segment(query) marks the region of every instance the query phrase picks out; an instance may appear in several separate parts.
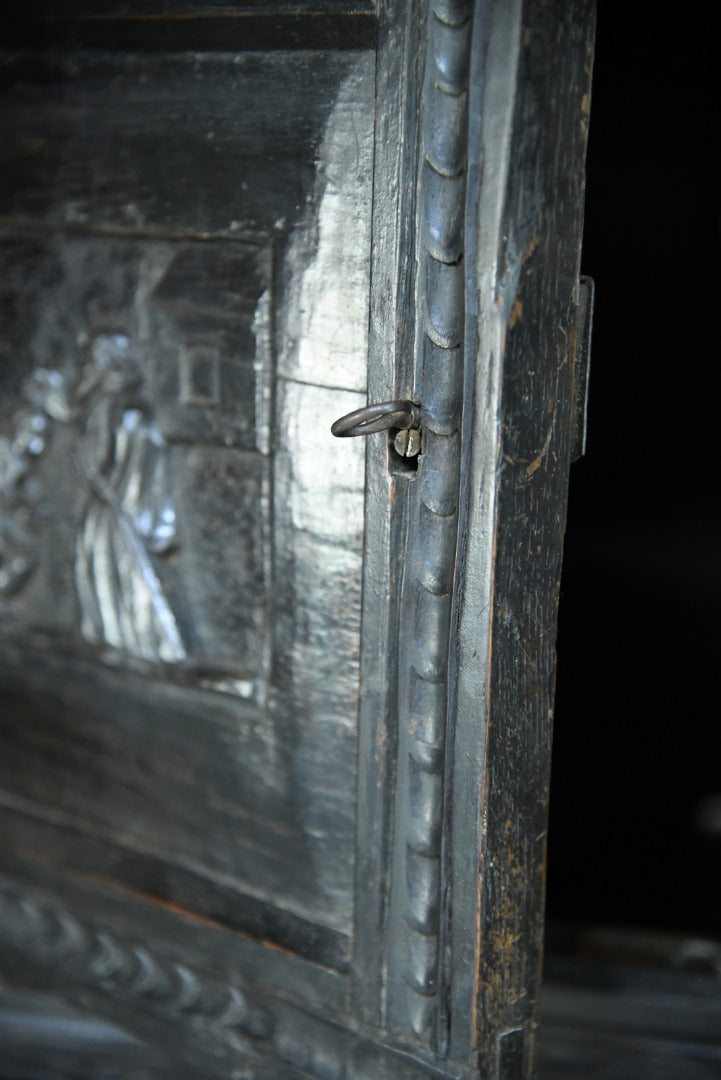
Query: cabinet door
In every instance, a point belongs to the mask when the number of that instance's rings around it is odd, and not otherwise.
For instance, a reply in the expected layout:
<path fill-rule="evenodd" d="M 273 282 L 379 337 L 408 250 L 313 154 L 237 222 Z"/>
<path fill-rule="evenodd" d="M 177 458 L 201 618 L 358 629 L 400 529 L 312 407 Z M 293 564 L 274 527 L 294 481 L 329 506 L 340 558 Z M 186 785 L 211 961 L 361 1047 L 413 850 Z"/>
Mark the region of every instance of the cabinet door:
<path fill-rule="evenodd" d="M 175 1051 L 207 1075 L 242 1077 L 525 1077 L 531 1071 L 540 945 L 555 618 L 573 411 L 578 267 L 592 18 L 583 5 L 480 3 L 189 3 L 173 14 L 148 0 L 108 6 L 24 3 L 2 64 L 0 206 L 0 703 L 0 950 L 10 983 L 56 993 Z M 396 429 L 334 440 L 329 427 L 340 416 L 375 402 L 413 401 L 420 424 L 408 457 Z"/>

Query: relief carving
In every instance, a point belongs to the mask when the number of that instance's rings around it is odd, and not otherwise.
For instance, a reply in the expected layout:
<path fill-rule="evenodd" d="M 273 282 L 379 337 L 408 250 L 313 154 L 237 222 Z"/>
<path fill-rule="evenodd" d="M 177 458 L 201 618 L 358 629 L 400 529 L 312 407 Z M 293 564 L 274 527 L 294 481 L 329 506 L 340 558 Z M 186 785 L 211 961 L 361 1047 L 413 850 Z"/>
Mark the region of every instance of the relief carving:
<path fill-rule="evenodd" d="M 118 853 L 108 874 L 136 886 L 158 870 L 158 895 L 340 971 L 350 964 L 354 881 L 355 787 L 364 481 L 364 448 L 332 453 L 330 419 L 359 404 L 365 380 L 373 149 L 373 56 L 362 54 L 319 148 L 318 182 L 297 223 L 271 236 L 230 240 L 0 231 L 0 305 L 9 317 L 0 324 L 0 431 L 10 443 L 36 373 L 43 368 L 68 406 L 54 419 L 42 401 L 31 409 L 48 426 L 48 449 L 27 463 L 37 500 L 5 499 L 5 516 L 25 523 L 34 566 L 14 592 L 0 595 L 0 682 L 20 699 L 30 671 L 35 705 L 30 722 L 11 701 L 0 741 L 32 764 L 23 771 L 0 761 L 0 793 L 39 819 L 61 812 L 71 828 L 95 829 L 99 846 Z M 330 299 L 322 295 L 323 267 L 344 281 Z M 333 349 L 334 369 L 325 363 L 326 346 Z M 75 768 L 82 755 L 93 767 Z"/>
<path fill-rule="evenodd" d="M 8 316 L 0 330 L 0 635 L 93 654 L 113 663 L 160 666 L 184 679 L 192 673 L 206 685 L 261 702 L 268 673 L 267 584 L 269 577 L 270 384 L 272 365 L 269 294 L 270 256 L 266 247 L 238 242 L 213 248 L 203 244 L 68 237 L 35 238 L 0 234 L 0 267 Z"/>
<path fill-rule="evenodd" d="M 274 1030 L 274 1018 L 265 1007 L 252 1000 L 245 989 L 208 976 L 185 963 L 173 962 L 150 944 L 129 940 L 102 924 L 81 919 L 49 898 L 41 897 L 19 885 L 0 880 L 0 940 L 15 946 L 24 946 L 40 964 L 62 961 L 66 977 L 95 988 L 113 998 L 131 1002 L 141 1000 L 144 1007 L 159 1016 L 172 1019 L 181 1016 L 215 1037 L 232 1043 L 245 1034 L 257 1039 L 270 1039 Z"/>
<path fill-rule="evenodd" d="M 188 656 L 187 635 L 166 593 L 163 559 L 176 545 L 176 514 L 169 487 L 167 445 L 142 394 L 143 381 L 130 339 L 124 334 L 98 334 L 89 345 L 87 362 L 78 364 L 70 379 L 55 370 L 35 369 L 23 388 L 27 404 L 17 413 L 15 432 L 0 437 L 1 472 L 0 503 L 2 538 L 1 592 L 10 595 L 22 588 L 37 566 L 38 546 L 28 525 L 37 515 L 44 494 L 35 466 L 48 447 L 55 425 L 72 425 L 78 434 L 74 457 L 86 493 L 74 547 L 74 574 L 81 638 L 92 645 L 108 645 L 126 655 L 152 661 L 179 662 Z"/>
<path fill-rule="evenodd" d="M 75 578 L 83 639 L 93 644 L 107 644 L 128 655 L 155 661 L 177 662 L 187 658 L 186 636 L 165 592 L 163 559 L 176 543 L 176 514 L 169 486 L 167 445 L 142 398 L 142 377 L 133 357 L 132 343 L 124 334 L 100 335 L 92 342 L 91 355 L 74 395 L 85 420 L 77 457 L 87 484 L 87 497 L 75 548 Z"/>
<path fill-rule="evenodd" d="M 24 386 L 24 403 L 15 415 L 11 433 L 0 433 L 0 597 L 14 595 L 25 583 L 36 568 L 38 557 L 37 542 L 33 528 L 33 518 L 42 490 L 34 468 L 37 459 L 45 453 L 52 434 L 53 421 L 67 422 L 73 419 L 74 411 L 67 397 L 67 387 L 61 373 L 38 368 Z"/>

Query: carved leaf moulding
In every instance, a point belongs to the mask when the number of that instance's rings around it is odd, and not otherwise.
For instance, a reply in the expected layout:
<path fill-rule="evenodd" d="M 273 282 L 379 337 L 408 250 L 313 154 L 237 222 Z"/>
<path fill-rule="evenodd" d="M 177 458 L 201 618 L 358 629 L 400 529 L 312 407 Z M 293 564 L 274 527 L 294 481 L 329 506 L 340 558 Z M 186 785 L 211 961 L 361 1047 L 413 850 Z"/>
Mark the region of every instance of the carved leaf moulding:
<path fill-rule="evenodd" d="M 325 1022 L 292 1005 L 288 1000 L 258 1003 L 236 977 L 232 981 L 213 976 L 186 961 L 169 958 L 162 949 L 123 934 L 100 920 L 78 917 L 51 896 L 20 883 L 0 878 L 0 954 L 20 955 L 34 982 L 44 967 L 62 971 L 67 991 L 73 984 L 81 990 L 67 993 L 68 998 L 91 1008 L 95 1007 L 81 989 L 87 986 L 95 999 L 106 994 L 114 1017 L 121 1002 L 146 1011 L 149 1016 L 180 1025 L 184 1038 L 191 1031 L 228 1051 L 230 1062 L 247 1063 L 255 1046 L 272 1056 L 283 1077 L 312 1077 L 324 1080 L 419 1080 L 442 1076 L 432 1058 L 413 1060 L 370 1033 L 356 1028 L 345 1032 L 337 1024 Z M 445 1062 L 442 1075 L 449 1080 L 473 1080 L 474 1071 L 455 1063 Z M 235 1077 L 246 1073 L 233 1071 Z"/>
<path fill-rule="evenodd" d="M 236 984 L 224 983 L 194 969 L 188 964 L 168 960 L 147 944 L 134 941 L 97 922 L 84 921 L 47 898 L 38 896 L 17 884 L 0 881 L 0 939 L 38 960 L 42 964 L 61 965 L 66 974 L 109 994 L 113 1000 L 142 1001 L 149 1012 L 172 1018 L 183 1018 L 204 1029 L 216 1039 L 231 1043 L 240 1035 L 266 1040 L 273 1035 L 274 1021 L 267 1009 L 250 1001 L 246 991 Z"/>
<path fill-rule="evenodd" d="M 459 426 L 462 394 L 465 309 L 464 225 L 469 63 L 473 5 L 469 0 L 430 0 L 422 107 L 419 195 L 418 289 L 422 322 L 417 362 L 424 408 L 424 462 L 420 476 L 415 530 L 417 542 L 412 602 L 415 612 L 409 648 L 409 698 L 407 702 L 405 837 L 404 913 L 405 959 L 402 975 L 406 986 L 407 1020 L 411 1033 L 432 1051 L 443 1050 L 443 1039 L 438 1037 L 442 890 L 442 827 L 447 729 L 448 651 L 457 532 L 460 476 Z"/>

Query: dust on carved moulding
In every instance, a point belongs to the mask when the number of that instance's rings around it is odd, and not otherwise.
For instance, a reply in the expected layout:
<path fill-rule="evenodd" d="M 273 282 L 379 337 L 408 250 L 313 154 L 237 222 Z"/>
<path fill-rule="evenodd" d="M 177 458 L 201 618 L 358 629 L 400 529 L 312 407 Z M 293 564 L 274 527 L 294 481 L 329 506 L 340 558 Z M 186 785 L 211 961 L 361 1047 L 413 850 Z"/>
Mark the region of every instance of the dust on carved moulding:
<path fill-rule="evenodd" d="M 267 669 L 267 588 L 269 569 L 269 408 L 272 365 L 269 308 L 270 259 L 268 249 L 251 244 L 213 244 L 57 236 L 42 238 L 6 234 L 0 238 L 4 322 L 0 331 L 0 633 L 18 640 L 44 639 L 121 664 L 162 669 L 164 677 L 191 677 L 254 698 L 261 697 Z"/>

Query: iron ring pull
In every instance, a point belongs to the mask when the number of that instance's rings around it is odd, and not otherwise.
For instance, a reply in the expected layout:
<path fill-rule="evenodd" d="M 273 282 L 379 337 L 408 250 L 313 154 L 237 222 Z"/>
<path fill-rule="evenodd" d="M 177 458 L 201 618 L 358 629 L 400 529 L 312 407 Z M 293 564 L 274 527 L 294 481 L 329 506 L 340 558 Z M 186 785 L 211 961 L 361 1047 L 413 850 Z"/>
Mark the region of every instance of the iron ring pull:
<path fill-rule="evenodd" d="M 420 407 L 404 399 L 367 406 L 349 413 L 335 421 L 331 428 L 331 433 L 337 437 L 349 437 L 362 436 L 388 429 L 406 430 L 418 428 L 420 424 Z"/>

